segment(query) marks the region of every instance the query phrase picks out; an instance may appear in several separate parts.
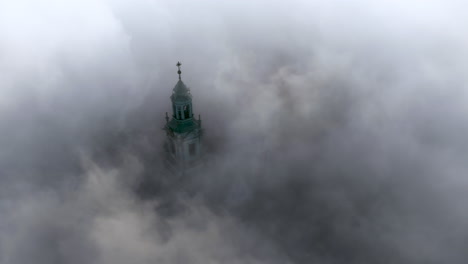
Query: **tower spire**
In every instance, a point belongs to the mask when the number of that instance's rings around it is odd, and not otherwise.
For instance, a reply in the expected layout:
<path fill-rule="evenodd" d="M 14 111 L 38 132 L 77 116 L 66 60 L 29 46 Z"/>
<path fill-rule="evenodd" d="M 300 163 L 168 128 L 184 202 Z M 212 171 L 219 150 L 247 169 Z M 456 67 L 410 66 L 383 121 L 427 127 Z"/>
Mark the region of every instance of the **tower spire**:
<path fill-rule="evenodd" d="M 176 65 L 178 67 L 178 71 L 177 72 L 179 76 L 179 80 L 181 80 L 181 72 L 180 67 L 182 64 L 178 61 Z"/>

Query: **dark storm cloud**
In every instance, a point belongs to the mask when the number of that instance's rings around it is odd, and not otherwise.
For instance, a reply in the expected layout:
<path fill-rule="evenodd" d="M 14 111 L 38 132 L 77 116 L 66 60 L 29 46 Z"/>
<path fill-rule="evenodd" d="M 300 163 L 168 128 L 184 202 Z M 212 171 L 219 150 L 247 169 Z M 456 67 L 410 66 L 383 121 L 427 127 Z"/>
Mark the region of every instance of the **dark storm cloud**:
<path fill-rule="evenodd" d="M 404 263 L 463 263 L 466 258 L 467 215 L 464 207 L 467 164 L 466 68 L 465 4 L 453 1 L 375 1 L 238 1 L 234 3 L 179 1 L 42 1 L 5 1 L 0 3 L 0 103 L 0 263 Z M 195 193 L 161 188 L 159 180 L 170 176 L 163 173 L 160 154 L 164 113 L 170 110 L 169 96 L 176 79 L 175 61 L 182 60 L 183 81 L 193 90 L 195 112 L 202 114 L 209 160 L 207 168 L 184 186 Z"/>

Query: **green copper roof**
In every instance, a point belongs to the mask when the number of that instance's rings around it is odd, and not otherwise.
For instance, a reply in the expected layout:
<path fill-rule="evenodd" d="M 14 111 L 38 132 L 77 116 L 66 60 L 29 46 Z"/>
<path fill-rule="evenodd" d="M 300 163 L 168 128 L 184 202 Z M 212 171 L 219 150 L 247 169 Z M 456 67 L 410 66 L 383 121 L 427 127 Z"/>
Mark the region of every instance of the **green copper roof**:
<path fill-rule="evenodd" d="M 171 99 L 175 100 L 179 100 L 184 101 L 191 99 L 191 96 L 190 91 L 186 85 L 180 80 L 179 80 L 173 89 L 173 93 L 171 97 Z"/>

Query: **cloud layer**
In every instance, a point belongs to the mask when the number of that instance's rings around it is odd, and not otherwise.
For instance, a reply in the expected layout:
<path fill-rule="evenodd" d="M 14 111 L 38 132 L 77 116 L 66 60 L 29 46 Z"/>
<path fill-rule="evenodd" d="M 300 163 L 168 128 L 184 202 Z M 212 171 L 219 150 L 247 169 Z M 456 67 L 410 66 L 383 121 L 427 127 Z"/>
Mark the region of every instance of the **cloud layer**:
<path fill-rule="evenodd" d="M 0 263 L 420 263 L 463 263 L 466 258 L 466 171 L 468 119 L 466 85 L 467 54 L 466 4 L 455 1 L 238 1 L 230 3 L 215 1 L 40 1 L 0 1 L 0 177 Z M 161 165 L 164 113 L 171 110 L 169 96 L 177 79 L 175 63 L 182 60 L 182 77 L 193 93 L 195 112 L 202 114 L 208 163 L 203 172 L 170 187 L 160 183 L 172 181 Z"/>

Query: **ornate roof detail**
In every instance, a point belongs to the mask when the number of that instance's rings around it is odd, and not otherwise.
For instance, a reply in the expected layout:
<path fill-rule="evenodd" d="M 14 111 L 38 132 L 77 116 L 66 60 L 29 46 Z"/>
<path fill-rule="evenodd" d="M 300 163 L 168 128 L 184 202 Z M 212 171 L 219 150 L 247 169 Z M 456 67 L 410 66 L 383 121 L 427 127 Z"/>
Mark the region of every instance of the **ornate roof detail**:
<path fill-rule="evenodd" d="M 179 76 L 179 80 L 181 80 L 181 73 L 182 73 L 180 69 L 180 67 L 182 64 L 178 61 L 176 65 L 178 67 L 178 71 L 177 72 Z"/>

